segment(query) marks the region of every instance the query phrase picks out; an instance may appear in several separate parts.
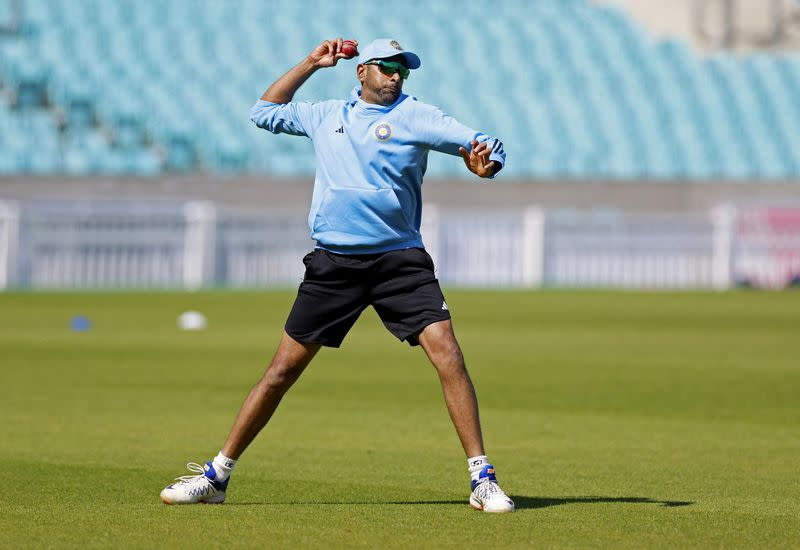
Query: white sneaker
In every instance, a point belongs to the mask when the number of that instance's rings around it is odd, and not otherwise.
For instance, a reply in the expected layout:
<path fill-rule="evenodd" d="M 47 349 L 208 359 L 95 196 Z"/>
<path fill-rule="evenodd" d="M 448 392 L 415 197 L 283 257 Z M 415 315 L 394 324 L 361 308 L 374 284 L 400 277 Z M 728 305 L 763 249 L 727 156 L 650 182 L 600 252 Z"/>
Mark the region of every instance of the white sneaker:
<path fill-rule="evenodd" d="M 217 473 L 214 469 L 212 463 L 208 461 L 204 466 L 191 462 L 186 467 L 191 471 L 198 474 L 176 477 L 177 482 L 170 485 L 163 489 L 160 495 L 161 500 L 167 504 L 222 503 L 225 501 L 227 487 L 230 477 L 221 482 L 217 480 Z"/>
<path fill-rule="evenodd" d="M 478 480 L 472 480 L 471 485 L 472 490 L 469 501 L 471 506 L 476 509 L 491 513 L 506 513 L 515 511 L 515 506 L 513 502 L 504 492 L 498 484 L 495 475 L 494 466 L 488 465 L 481 470 Z"/>

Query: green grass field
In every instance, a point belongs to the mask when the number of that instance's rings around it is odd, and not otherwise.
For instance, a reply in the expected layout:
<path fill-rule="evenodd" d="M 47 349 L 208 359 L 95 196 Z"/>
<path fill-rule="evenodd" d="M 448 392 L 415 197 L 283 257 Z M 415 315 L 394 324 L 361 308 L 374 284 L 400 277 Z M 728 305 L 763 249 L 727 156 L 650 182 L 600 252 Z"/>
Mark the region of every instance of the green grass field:
<path fill-rule="evenodd" d="M 800 293 L 777 293 L 447 292 L 455 327 L 478 391 L 488 452 L 504 488 L 517 502 L 516 514 L 496 516 L 475 512 L 467 505 L 468 483 L 465 460 L 446 412 L 437 379 L 420 349 L 396 342 L 370 309 L 338 350 L 324 349 L 284 401 L 276 416 L 238 464 L 225 506 L 168 507 L 161 503 L 157 493 L 191 461 L 204 462 L 219 450 L 241 402 L 271 356 L 295 293 L 289 291 L 260 293 L 138 294 L 0 294 L 0 421 L 0 547 L 455 547 L 488 548 L 511 547 L 800 547 Z M 205 333 L 179 333 L 174 319 L 184 309 L 200 309 L 210 318 Z M 87 333 L 69 332 L 69 318 L 77 313 L 90 316 L 94 327 Z"/>

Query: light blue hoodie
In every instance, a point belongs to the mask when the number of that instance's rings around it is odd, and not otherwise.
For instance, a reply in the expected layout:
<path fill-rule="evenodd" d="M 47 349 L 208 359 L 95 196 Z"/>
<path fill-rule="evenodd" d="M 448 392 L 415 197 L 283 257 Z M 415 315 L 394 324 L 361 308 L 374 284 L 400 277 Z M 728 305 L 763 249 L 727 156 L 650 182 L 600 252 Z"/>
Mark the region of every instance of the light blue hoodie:
<path fill-rule="evenodd" d="M 388 106 L 366 103 L 361 98 L 359 85 L 352 92 L 349 100 L 332 100 L 315 103 L 295 102 L 279 104 L 258 100 L 251 110 L 251 120 L 267 131 L 309 137 L 314 142 L 316 161 L 316 177 L 308 222 L 318 247 L 340 253 L 358 254 L 377 253 L 412 247 L 423 247 L 420 231 L 422 203 L 421 187 L 429 150 L 455 155 L 462 146 L 469 150 L 471 141 L 492 141 L 492 152 L 489 158 L 502 166 L 505 162 L 505 152 L 499 140 L 465 126 L 433 106 L 421 102 L 403 93 L 394 104 Z"/>

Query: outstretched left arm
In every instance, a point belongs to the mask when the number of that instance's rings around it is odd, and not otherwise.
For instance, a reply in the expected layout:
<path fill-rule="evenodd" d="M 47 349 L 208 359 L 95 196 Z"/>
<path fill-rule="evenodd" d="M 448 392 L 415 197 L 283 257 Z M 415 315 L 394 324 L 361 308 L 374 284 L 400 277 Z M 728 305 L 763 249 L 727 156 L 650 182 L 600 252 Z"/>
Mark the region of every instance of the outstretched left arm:
<path fill-rule="evenodd" d="M 482 178 L 492 178 L 504 167 L 506 156 L 502 142 L 498 139 L 465 126 L 452 117 L 433 107 L 426 115 L 423 134 L 426 142 L 431 149 L 448 154 L 461 156 L 467 168 L 472 172 Z"/>

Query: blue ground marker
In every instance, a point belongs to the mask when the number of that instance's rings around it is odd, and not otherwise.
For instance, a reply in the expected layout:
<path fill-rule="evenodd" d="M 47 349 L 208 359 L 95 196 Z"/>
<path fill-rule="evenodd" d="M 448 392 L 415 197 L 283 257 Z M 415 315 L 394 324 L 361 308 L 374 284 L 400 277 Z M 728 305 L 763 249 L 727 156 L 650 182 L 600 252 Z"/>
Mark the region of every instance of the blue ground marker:
<path fill-rule="evenodd" d="M 89 318 L 85 316 L 81 315 L 76 315 L 71 318 L 70 323 L 70 327 L 72 331 L 81 332 L 85 332 L 91 330 L 91 322 Z"/>

